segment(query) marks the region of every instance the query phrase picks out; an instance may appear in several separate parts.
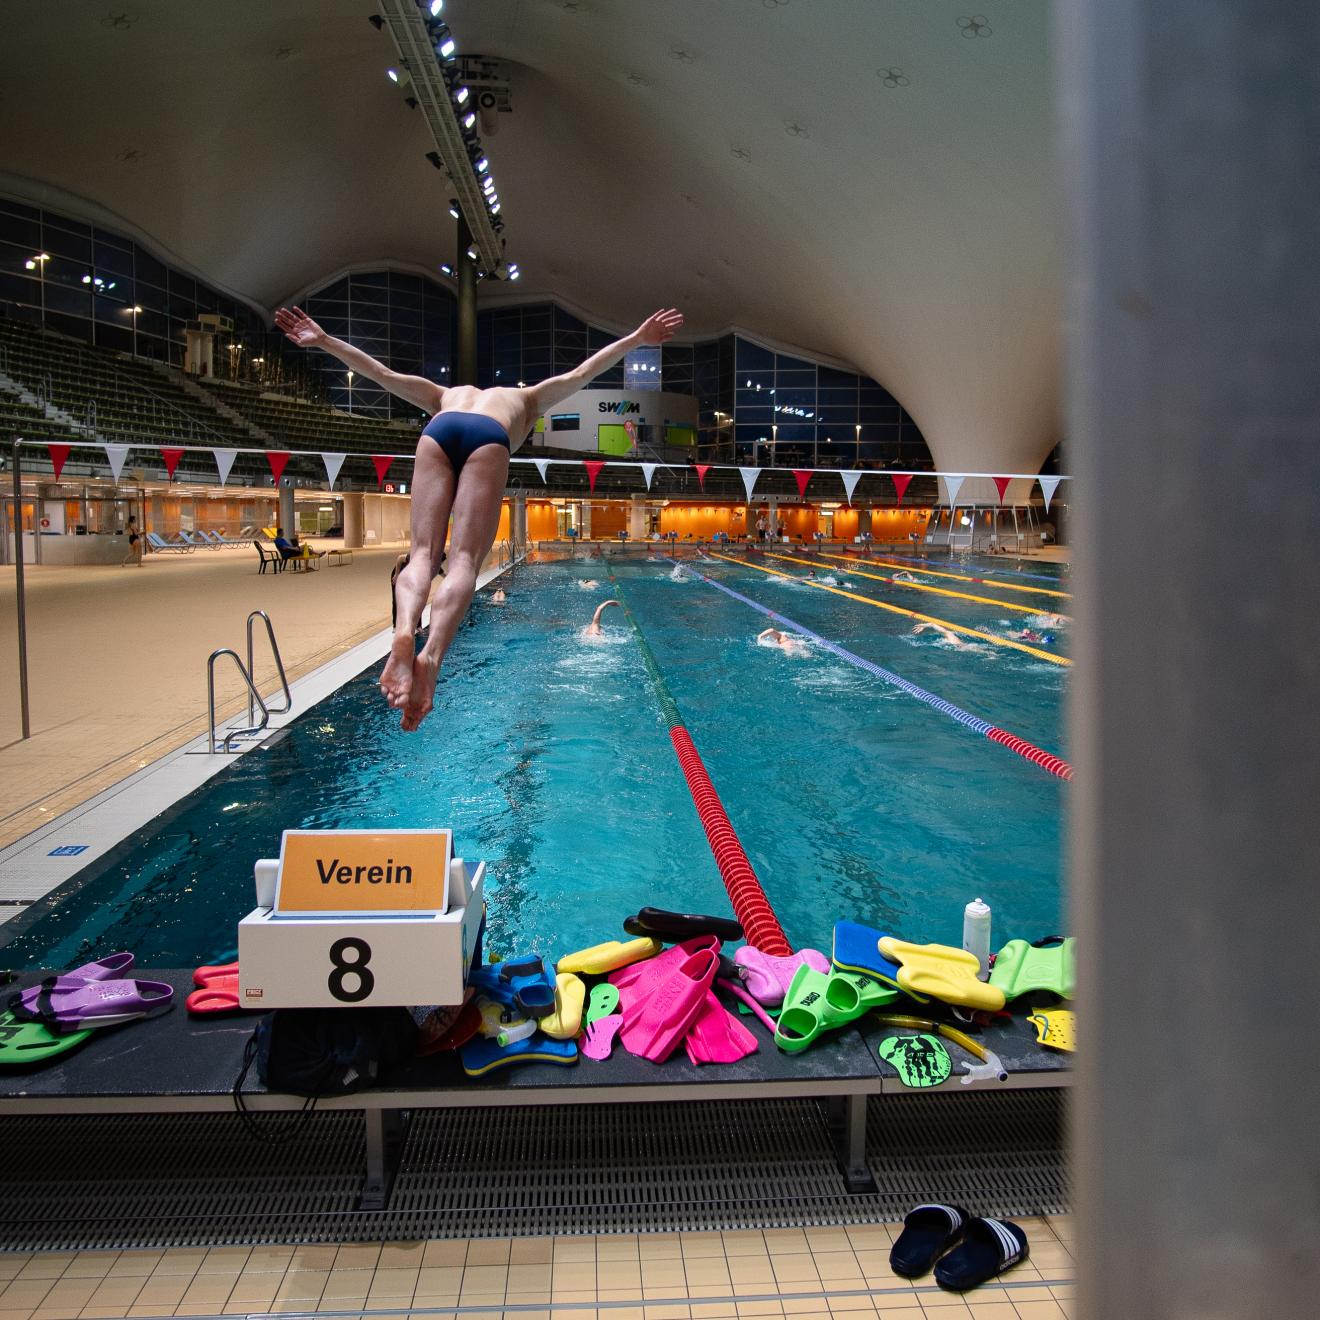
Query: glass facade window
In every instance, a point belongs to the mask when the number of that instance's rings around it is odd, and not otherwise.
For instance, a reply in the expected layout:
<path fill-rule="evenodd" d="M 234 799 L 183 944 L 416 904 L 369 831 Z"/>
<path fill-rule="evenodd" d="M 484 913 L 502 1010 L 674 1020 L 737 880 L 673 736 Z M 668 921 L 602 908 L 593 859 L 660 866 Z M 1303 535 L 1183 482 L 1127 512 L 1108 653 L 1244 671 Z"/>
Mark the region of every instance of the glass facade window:
<path fill-rule="evenodd" d="M 307 296 L 304 310 L 331 335 L 346 340 L 399 373 L 421 375 L 444 386 L 450 378 L 456 327 L 456 303 L 453 293 L 440 283 L 418 275 L 392 271 L 354 272 L 320 287 Z M 308 354 L 308 369 L 317 385 L 313 392 L 336 408 L 369 416 L 417 421 L 421 415 L 417 407 L 388 393 L 374 383 L 350 374 L 339 360 L 321 351 Z"/>

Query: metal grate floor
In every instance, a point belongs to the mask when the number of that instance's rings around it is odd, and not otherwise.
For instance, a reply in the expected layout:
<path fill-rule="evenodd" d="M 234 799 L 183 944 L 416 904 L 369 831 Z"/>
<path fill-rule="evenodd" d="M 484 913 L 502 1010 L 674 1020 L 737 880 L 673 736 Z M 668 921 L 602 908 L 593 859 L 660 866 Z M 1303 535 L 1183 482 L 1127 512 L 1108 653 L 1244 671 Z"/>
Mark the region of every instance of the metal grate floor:
<path fill-rule="evenodd" d="M 843 1186 L 823 1105 L 810 1100 L 418 1111 L 414 1118 L 388 1210 L 355 1210 L 364 1158 L 361 1117 L 356 1113 L 319 1113 L 291 1142 L 274 1147 L 255 1142 L 231 1115 L 0 1119 L 0 1243 L 8 1250 L 64 1250 L 294 1242 L 334 1242 L 674 1231 L 851 1224 L 897 1219 L 917 1200 L 950 1199 L 975 1211 L 1013 1217 L 1066 1211 L 1062 1091 L 875 1097 L 869 1101 L 867 1155 L 879 1192 L 852 1196 Z"/>

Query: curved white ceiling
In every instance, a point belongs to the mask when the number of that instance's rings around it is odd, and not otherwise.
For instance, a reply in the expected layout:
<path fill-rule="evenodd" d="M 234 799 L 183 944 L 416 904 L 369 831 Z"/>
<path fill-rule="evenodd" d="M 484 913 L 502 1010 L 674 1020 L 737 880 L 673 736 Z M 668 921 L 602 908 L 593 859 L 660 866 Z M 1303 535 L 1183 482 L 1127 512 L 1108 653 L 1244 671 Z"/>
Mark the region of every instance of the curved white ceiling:
<path fill-rule="evenodd" d="M 519 296 L 557 295 L 615 325 L 629 324 L 662 303 L 682 306 L 694 338 L 734 325 L 853 363 L 888 386 L 919 422 L 940 468 L 1032 472 L 1060 437 L 1059 210 L 1053 162 L 1048 0 L 448 0 L 445 10 L 461 49 L 506 60 L 514 108 L 486 143 L 507 219 L 508 255 L 523 267 Z M 393 46 L 367 22 L 372 0 L 230 0 L 216 4 L 162 0 L 10 0 L 1 66 L 0 169 L 73 192 L 117 213 L 216 282 L 268 307 L 338 268 L 389 261 L 433 270 L 454 255 L 445 179 L 424 160 L 431 147 L 423 122 L 384 75 Z"/>

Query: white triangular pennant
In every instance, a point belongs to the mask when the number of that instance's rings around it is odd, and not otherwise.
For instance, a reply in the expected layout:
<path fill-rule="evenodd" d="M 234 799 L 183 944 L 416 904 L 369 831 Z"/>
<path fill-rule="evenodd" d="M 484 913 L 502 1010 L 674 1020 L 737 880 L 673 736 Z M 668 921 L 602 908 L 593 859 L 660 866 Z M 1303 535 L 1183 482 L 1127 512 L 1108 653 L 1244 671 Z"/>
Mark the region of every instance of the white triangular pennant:
<path fill-rule="evenodd" d="M 748 501 L 752 499 L 753 490 L 759 477 L 761 469 L 757 467 L 739 467 L 745 487 Z"/>
<path fill-rule="evenodd" d="M 647 490 L 650 491 L 653 475 L 658 466 L 656 463 L 640 463 L 645 480 Z"/>
<path fill-rule="evenodd" d="M 847 503 L 851 504 L 851 497 L 862 474 L 862 471 L 850 470 L 846 471 L 840 470 L 839 474 L 843 482 L 846 494 Z"/>
<path fill-rule="evenodd" d="M 965 479 L 963 475 L 955 476 L 944 475 L 942 479 L 945 485 L 949 507 L 953 509 L 958 494 Z"/>
<path fill-rule="evenodd" d="M 1044 511 L 1048 513 L 1051 501 L 1062 479 L 1057 476 L 1039 476 L 1038 480 L 1044 497 Z"/>
<path fill-rule="evenodd" d="M 237 450 L 226 448 L 213 448 L 212 452 L 217 466 L 221 487 L 225 486 L 237 454 Z"/>
<path fill-rule="evenodd" d="M 549 459 L 534 459 L 533 461 L 541 477 L 544 484 L 547 480 L 547 474 Z"/>
<path fill-rule="evenodd" d="M 106 443 L 105 448 L 108 462 L 112 472 L 113 479 L 118 483 L 130 448 L 128 445 Z"/>
<path fill-rule="evenodd" d="M 328 453 L 322 452 L 321 456 L 326 470 L 328 483 L 333 488 L 344 461 L 345 455 L 341 453 Z"/>

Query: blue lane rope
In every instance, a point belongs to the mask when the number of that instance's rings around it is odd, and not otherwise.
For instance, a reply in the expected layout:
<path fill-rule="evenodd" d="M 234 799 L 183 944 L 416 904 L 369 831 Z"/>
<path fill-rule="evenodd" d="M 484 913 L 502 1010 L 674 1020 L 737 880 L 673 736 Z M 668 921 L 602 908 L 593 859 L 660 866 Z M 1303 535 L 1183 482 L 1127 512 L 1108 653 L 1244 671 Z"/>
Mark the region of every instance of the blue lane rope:
<path fill-rule="evenodd" d="M 1000 729 L 988 721 L 981 719 L 890 671 L 854 653 L 796 621 L 775 611 L 687 564 L 682 564 L 683 570 L 694 573 L 705 583 L 791 629 L 808 637 L 830 653 L 912 696 L 984 737 L 1008 747 L 1057 777 L 1071 780 L 1072 768 L 1066 761 Z"/>

